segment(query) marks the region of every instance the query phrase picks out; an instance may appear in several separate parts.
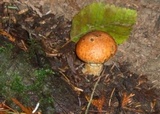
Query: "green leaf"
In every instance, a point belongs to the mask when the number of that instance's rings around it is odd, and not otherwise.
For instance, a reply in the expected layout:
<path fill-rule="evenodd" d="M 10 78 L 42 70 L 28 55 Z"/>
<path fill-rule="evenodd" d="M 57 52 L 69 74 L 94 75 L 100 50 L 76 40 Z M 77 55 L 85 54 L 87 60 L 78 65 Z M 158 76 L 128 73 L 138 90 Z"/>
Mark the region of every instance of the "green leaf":
<path fill-rule="evenodd" d="M 124 42 L 129 36 L 132 29 L 132 26 L 135 24 L 136 20 L 137 14 L 135 10 L 128 9 L 114 6 L 115 5 L 110 5 L 102 3 L 92 3 L 92 4 L 85 7 L 76 15 L 74 17 L 72 21 L 72 26 L 70 36 L 72 41 L 76 42 L 78 41 L 80 37 L 89 32 L 95 30 L 99 30 L 104 31 L 111 35 L 115 40 L 118 43 L 116 44 L 120 44 Z"/>

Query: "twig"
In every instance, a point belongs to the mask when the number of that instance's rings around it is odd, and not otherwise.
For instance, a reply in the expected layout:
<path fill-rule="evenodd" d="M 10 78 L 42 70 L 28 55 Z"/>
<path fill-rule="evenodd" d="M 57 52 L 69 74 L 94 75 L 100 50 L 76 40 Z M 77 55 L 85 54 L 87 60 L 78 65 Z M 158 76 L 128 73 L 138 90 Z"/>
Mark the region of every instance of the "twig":
<path fill-rule="evenodd" d="M 115 90 L 115 88 L 114 88 L 111 93 L 108 105 L 109 105 L 109 108 L 111 106 L 111 102 L 113 95 L 113 94 Z"/>
<path fill-rule="evenodd" d="M 69 40 L 59 48 L 61 49 L 67 45 L 71 42 L 73 41 Z"/>
<path fill-rule="evenodd" d="M 65 74 L 64 73 L 63 74 L 61 70 L 60 72 L 64 78 L 61 78 L 68 83 L 73 89 L 75 91 L 78 93 L 81 92 L 83 92 L 83 89 L 79 88 L 72 84 Z"/>
<path fill-rule="evenodd" d="M 101 78 L 103 73 L 99 76 L 99 77 L 95 84 L 92 92 L 88 103 L 87 107 L 85 111 L 85 114 L 88 114 L 88 111 L 90 106 L 92 102 L 93 97 L 97 86 Z"/>

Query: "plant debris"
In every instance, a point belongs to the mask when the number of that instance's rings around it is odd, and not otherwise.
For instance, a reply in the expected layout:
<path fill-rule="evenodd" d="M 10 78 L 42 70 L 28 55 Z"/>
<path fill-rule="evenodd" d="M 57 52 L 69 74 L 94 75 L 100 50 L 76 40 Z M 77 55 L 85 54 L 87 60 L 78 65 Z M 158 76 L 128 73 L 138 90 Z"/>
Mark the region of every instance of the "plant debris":
<path fill-rule="evenodd" d="M 75 50 L 75 43 L 70 41 L 69 34 L 71 27 L 71 22 L 62 16 L 57 18 L 54 14 L 50 14 L 40 17 L 31 9 L 25 10 L 24 14 L 19 12 L 23 12 L 16 9 L 8 9 L 6 14 L 6 7 L 2 7 L 7 3 L 4 3 L 0 5 L 0 7 L 2 10 L 0 17 L 2 19 L 2 23 L 0 26 L 0 39 L 8 43 L 12 43 L 14 45 L 22 51 L 26 51 L 26 53 L 35 52 L 32 54 L 36 55 L 36 63 L 39 68 L 44 66 L 40 63 L 44 63 L 42 56 L 48 61 L 51 67 L 55 74 L 50 80 L 51 89 L 54 102 L 55 113 L 66 113 L 70 114 L 71 113 L 82 114 L 86 111 L 89 101 L 91 104 L 88 108 L 88 113 L 91 114 L 99 113 L 112 114 L 156 114 L 160 113 L 160 89 L 154 87 L 154 85 L 148 80 L 146 75 L 139 75 L 135 73 L 131 72 L 127 69 L 129 63 L 122 63 L 112 64 L 104 67 L 103 72 L 100 77 L 85 75 L 81 72 L 82 67 L 84 64 L 76 57 Z M 12 99 L 14 103 L 18 105 L 21 109 L 21 110 L 27 114 L 32 112 L 34 108 L 28 108 L 23 105 L 17 99 Z M 16 111 L 12 108 L 9 108 L 4 102 L 0 106 L 8 111 Z M 47 110 L 46 106 L 40 106 L 46 109 Z M 35 64 L 32 60 L 30 64 Z M 53 85 L 56 89 L 52 89 Z M 58 88 L 62 88 L 61 92 Z M 96 83 L 96 89 L 94 89 Z M 20 41 L 18 43 L 15 41 Z M 93 95 L 91 98 L 91 94 Z"/>
<path fill-rule="evenodd" d="M 34 110 L 31 108 L 23 106 L 17 99 L 13 98 L 12 97 L 12 101 L 21 108 L 22 112 L 18 112 L 18 111 L 13 109 L 9 106 L 5 104 L 5 102 L 0 103 L 0 114 L 7 114 L 5 113 L 10 114 L 8 113 L 17 114 L 19 113 L 24 114 L 34 114 L 32 113 L 37 114 L 41 114 L 41 112 L 36 112 L 36 110 Z"/>

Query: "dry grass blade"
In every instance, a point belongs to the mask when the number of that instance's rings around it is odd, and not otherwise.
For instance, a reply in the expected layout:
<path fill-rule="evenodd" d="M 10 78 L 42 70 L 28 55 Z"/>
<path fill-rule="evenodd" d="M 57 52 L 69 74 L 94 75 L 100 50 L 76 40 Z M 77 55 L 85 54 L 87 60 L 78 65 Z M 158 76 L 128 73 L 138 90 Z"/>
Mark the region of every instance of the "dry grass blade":
<path fill-rule="evenodd" d="M 12 97 L 12 101 L 20 107 L 22 111 L 23 111 L 27 114 L 32 114 L 32 109 L 30 108 L 28 108 L 22 105 L 17 99 L 13 98 Z"/>
<path fill-rule="evenodd" d="M 115 88 L 114 88 L 111 93 L 108 105 L 110 107 L 111 106 L 111 102 L 113 95 L 115 91 Z"/>
<path fill-rule="evenodd" d="M 3 103 L 0 103 L 0 114 L 5 114 L 10 111 L 12 112 L 16 112 L 14 113 L 18 112 L 12 109 L 12 108 L 5 104 L 5 102 L 1 102 Z"/>

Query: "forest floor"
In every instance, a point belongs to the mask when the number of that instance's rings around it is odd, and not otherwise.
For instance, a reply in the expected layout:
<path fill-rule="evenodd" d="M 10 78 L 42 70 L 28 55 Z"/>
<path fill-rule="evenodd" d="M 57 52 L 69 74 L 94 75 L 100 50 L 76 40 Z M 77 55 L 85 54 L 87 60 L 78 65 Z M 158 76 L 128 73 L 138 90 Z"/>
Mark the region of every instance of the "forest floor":
<path fill-rule="evenodd" d="M 96 77 L 85 75 L 81 72 L 84 63 L 78 59 L 75 53 L 75 43 L 70 41 L 71 21 L 73 17 L 80 9 L 96 0 L 48 0 L 37 0 L 19 1 L 5 0 L 0 2 L 0 16 L 1 20 L 0 27 L 0 53 L 1 70 L 0 74 L 1 80 L 0 87 L 0 101 L 9 100 L 5 103 L 11 104 L 12 109 L 19 110 L 9 99 L 16 98 L 25 105 L 31 107 L 35 107 L 36 103 L 40 102 L 40 106 L 38 110 L 46 114 L 56 113 L 73 114 L 87 113 L 90 114 L 115 114 L 119 113 L 124 114 L 143 114 L 148 113 L 153 114 L 160 113 L 160 65 L 160 2 L 159 0 L 108 0 L 107 3 L 122 7 L 130 8 L 136 10 L 138 14 L 137 20 L 129 39 L 124 43 L 118 46 L 118 49 L 110 64 L 105 66 L 105 67 L 100 77 Z M 105 2 L 105 0 L 97 0 L 100 1 Z"/>

